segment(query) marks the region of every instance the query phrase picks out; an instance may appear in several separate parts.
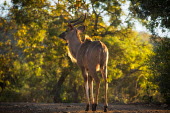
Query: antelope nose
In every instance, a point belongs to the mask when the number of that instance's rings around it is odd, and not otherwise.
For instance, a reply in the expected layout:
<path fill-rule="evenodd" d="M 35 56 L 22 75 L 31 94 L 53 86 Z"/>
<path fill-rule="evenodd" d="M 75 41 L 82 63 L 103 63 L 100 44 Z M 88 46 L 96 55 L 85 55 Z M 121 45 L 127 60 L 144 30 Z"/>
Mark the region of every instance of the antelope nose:
<path fill-rule="evenodd" d="M 65 33 L 63 33 L 65 32 L 61 33 L 58 37 L 62 39 L 66 40 L 65 37 Z"/>
<path fill-rule="evenodd" d="M 62 34 L 61 34 L 57 37 L 62 38 Z"/>

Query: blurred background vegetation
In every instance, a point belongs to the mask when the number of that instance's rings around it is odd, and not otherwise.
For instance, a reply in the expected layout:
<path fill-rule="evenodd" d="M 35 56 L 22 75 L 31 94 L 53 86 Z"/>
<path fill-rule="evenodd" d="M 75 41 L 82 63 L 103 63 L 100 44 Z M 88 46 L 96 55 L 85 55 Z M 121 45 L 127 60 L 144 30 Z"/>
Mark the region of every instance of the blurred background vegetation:
<path fill-rule="evenodd" d="M 109 83 L 109 103 L 113 103 L 117 102 L 122 103 L 134 103 L 138 102 L 151 103 L 155 103 L 159 102 L 166 103 L 170 103 L 170 40 L 167 35 L 162 37 L 158 35 L 158 27 L 163 33 L 169 31 L 170 27 L 170 11 L 169 0 L 6 0 L 0 3 L 0 87 L 0 102 L 85 102 L 85 97 L 84 93 L 83 80 L 81 73 L 76 64 L 72 63 L 67 54 L 67 48 L 64 41 L 58 38 L 58 35 L 66 29 L 67 25 L 64 20 L 74 19 L 86 13 L 87 14 L 87 18 L 84 24 L 86 26 L 86 30 L 84 34 L 82 34 L 82 41 L 86 35 L 88 35 L 94 40 L 100 40 L 104 42 L 109 49 L 108 79 Z M 144 32 L 139 32 L 134 29 L 134 18 L 140 22 L 150 30 L 150 33 Z M 104 87 L 101 83 L 100 97 L 100 102 L 103 102 L 104 96 L 102 91 Z M 128 6 L 128 11 L 122 9 Z"/>

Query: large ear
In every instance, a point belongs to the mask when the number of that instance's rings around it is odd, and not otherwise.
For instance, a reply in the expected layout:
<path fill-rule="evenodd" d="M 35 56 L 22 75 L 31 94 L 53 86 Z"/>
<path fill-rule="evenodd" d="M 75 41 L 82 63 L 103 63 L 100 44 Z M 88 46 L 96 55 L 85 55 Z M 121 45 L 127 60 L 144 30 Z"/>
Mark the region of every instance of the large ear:
<path fill-rule="evenodd" d="M 74 26 L 72 24 L 68 23 L 68 27 L 72 30 Z"/>
<path fill-rule="evenodd" d="M 84 32 L 85 30 L 85 26 L 83 25 L 84 26 L 80 26 L 77 28 L 80 32 Z"/>

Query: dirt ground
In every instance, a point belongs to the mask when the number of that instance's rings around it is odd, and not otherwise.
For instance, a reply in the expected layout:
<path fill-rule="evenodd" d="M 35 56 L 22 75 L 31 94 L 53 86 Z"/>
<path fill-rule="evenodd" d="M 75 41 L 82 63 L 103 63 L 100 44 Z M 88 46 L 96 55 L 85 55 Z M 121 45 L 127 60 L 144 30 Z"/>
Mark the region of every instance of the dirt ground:
<path fill-rule="evenodd" d="M 102 113 L 103 111 L 103 105 L 101 104 L 100 103 L 97 107 L 97 111 L 95 112 L 90 111 L 86 112 L 84 110 L 86 105 L 83 103 L 6 103 L 0 102 L 0 113 L 80 113 L 78 112 L 85 113 Z M 146 104 L 109 104 L 108 110 L 110 110 L 107 112 L 114 113 L 170 113 L 170 108 L 166 105 L 164 104 L 160 105 Z"/>

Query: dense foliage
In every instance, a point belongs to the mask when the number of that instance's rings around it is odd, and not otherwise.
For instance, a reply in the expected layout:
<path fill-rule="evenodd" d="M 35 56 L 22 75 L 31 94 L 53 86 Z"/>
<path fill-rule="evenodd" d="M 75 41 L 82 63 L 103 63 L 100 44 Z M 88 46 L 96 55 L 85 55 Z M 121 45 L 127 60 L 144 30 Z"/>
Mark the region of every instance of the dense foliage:
<path fill-rule="evenodd" d="M 140 18 L 150 30 L 152 32 L 153 36 L 152 40 L 154 41 L 156 45 L 154 49 L 155 55 L 151 61 L 152 61 L 151 65 L 152 69 L 154 72 L 155 80 L 159 86 L 159 89 L 160 91 L 167 103 L 170 103 L 170 86 L 169 82 L 170 78 L 170 74 L 169 70 L 170 66 L 169 61 L 170 63 L 169 51 L 170 45 L 169 47 L 170 39 L 169 41 L 170 35 L 170 11 L 170 4 L 169 6 L 170 0 L 130 0 L 131 2 L 130 9 L 133 13 L 131 14 L 133 15 Z M 164 36 L 164 39 L 154 35 L 158 35 L 160 31 L 156 28 L 162 29 L 162 33 L 163 32 L 166 34 L 165 32 L 168 32 L 166 36 L 165 34 Z M 148 22 L 146 24 L 146 21 L 150 21 Z"/>
<path fill-rule="evenodd" d="M 154 74 L 154 79 L 156 80 L 154 80 L 159 86 L 160 93 L 162 94 L 167 104 L 168 103 L 169 105 L 170 101 L 170 75 L 169 77 L 170 72 L 169 67 L 170 69 L 170 59 L 169 54 L 170 56 L 170 49 L 169 51 L 170 45 L 170 39 L 168 38 L 165 38 L 157 40 L 156 41 L 157 46 L 155 48 L 155 54 L 152 59 L 153 63 L 152 65 L 151 63 L 151 66 L 153 70 Z"/>
<path fill-rule="evenodd" d="M 158 83 L 154 81 L 155 79 L 154 73 L 149 64 L 150 60 L 154 54 L 152 45 L 149 41 L 149 35 L 145 33 L 139 33 L 132 29 L 132 25 L 127 21 L 127 27 L 122 26 L 122 22 L 120 18 L 124 14 L 121 5 L 126 4 L 125 0 L 97 0 L 99 1 L 91 0 L 64 0 L 60 1 L 36 0 L 12 0 L 12 5 L 6 9 L 7 3 L 1 4 L 1 10 L 9 10 L 9 13 L 4 17 L 0 17 L 0 90 L 1 92 L 0 101 L 14 101 L 37 102 L 84 102 L 85 100 L 83 81 L 80 70 L 78 69 L 77 65 L 71 62 L 67 54 L 67 48 L 64 41 L 58 38 L 58 35 L 65 30 L 67 25 L 66 20 L 76 18 L 85 13 L 87 13 L 87 18 L 84 24 L 87 26 L 84 34 L 81 35 L 84 40 L 85 34 L 90 36 L 94 40 L 101 40 L 106 44 L 109 50 L 108 78 L 109 84 L 109 102 L 120 102 L 124 103 L 133 102 L 147 102 L 162 101 L 158 87 Z M 102 90 L 99 98 L 101 103 L 104 97 L 103 98 Z M 108 23 L 104 22 L 106 15 L 108 18 Z M 101 90 L 104 88 L 101 82 Z"/>
<path fill-rule="evenodd" d="M 131 1 L 130 8 L 131 12 L 132 12 L 131 14 L 142 19 L 145 24 L 147 24 L 147 26 L 151 31 L 152 33 L 157 34 L 157 31 L 159 30 L 155 30 L 158 26 L 160 30 L 161 28 L 164 33 L 167 27 L 168 30 L 170 30 L 170 12 L 169 14 L 170 10 L 170 0 L 129 0 Z M 145 21 L 143 20 L 146 20 L 147 21 Z M 148 21 L 150 22 L 145 22 Z"/>

